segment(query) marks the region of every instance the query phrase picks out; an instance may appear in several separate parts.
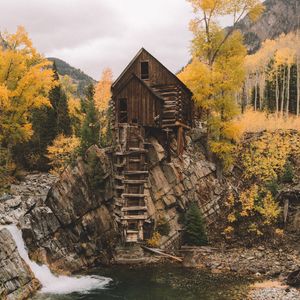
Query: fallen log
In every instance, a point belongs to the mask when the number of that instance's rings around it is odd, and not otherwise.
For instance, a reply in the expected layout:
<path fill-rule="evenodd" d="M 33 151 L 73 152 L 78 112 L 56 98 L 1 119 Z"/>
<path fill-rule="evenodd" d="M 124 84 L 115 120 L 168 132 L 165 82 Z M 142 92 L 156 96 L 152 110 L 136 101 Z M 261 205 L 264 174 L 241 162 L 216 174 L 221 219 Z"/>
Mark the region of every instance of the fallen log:
<path fill-rule="evenodd" d="M 183 259 L 179 257 L 163 252 L 159 249 L 155 248 L 151 248 L 144 246 L 140 246 L 144 249 L 155 254 L 157 254 L 171 259 L 179 262 L 183 262 Z"/>

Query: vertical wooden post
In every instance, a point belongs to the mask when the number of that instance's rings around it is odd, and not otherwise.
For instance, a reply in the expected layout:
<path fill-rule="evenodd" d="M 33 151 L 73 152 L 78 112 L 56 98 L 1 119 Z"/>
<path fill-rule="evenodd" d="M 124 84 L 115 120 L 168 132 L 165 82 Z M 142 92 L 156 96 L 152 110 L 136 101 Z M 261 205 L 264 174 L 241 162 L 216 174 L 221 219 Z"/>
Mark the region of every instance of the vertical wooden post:
<path fill-rule="evenodd" d="M 179 157 L 181 157 L 183 153 L 184 147 L 184 141 L 183 132 L 184 134 L 183 127 L 181 126 L 178 127 L 177 136 L 177 153 Z"/>

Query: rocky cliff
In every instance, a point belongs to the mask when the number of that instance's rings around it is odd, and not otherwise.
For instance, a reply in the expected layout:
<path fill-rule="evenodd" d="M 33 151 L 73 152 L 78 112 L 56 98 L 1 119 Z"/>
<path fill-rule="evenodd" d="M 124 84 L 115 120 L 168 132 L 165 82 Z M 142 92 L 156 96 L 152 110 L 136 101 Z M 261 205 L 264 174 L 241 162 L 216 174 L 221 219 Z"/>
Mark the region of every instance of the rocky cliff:
<path fill-rule="evenodd" d="M 245 38 L 246 43 L 250 52 L 254 52 L 259 49 L 261 43 L 267 39 L 273 39 L 279 36 L 280 34 L 289 32 L 294 31 L 299 27 L 299 23 L 300 5 L 299 0 L 268 0 L 264 1 L 265 9 L 264 13 L 258 21 L 254 23 L 250 22 L 249 18 L 245 18 L 240 22 L 239 27 L 243 33 Z"/>
<path fill-rule="evenodd" d="M 19 254 L 15 243 L 12 237 L 7 229 L 2 229 L 0 232 L 0 299 L 7 300 L 14 300 L 16 299 L 21 300 L 26 299 L 36 291 L 40 286 L 40 284 L 38 280 L 34 278 L 34 276 L 31 270 L 21 258 Z"/>
<path fill-rule="evenodd" d="M 69 166 L 58 181 L 53 186 L 49 192 L 47 199 L 43 205 L 35 207 L 27 214 L 20 221 L 24 239 L 28 246 L 31 258 L 42 263 L 48 264 L 54 272 L 65 273 L 72 273 L 90 267 L 101 264 L 106 264 L 111 260 L 114 247 L 117 241 L 118 235 L 117 228 L 113 218 L 112 207 L 111 167 L 109 159 L 104 150 L 101 150 L 96 147 L 92 147 L 87 153 L 85 161 L 79 157 L 74 166 Z M 102 162 L 97 164 L 102 175 L 101 179 L 103 185 L 101 191 L 93 185 L 95 166 L 91 167 L 88 163 L 91 159 L 95 162 Z"/>
<path fill-rule="evenodd" d="M 31 258 L 49 265 L 52 270 L 60 273 L 75 272 L 101 264 L 107 264 L 113 260 L 116 248 L 119 246 L 121 230 L 114 219 L 114 188 L 112 184 L 112 160 L 108 149 L 104 150 L 93 146 L 87 153 L 84 159 L 79 158 L 74 165 L 67 168 L 59 180 L 52 187 L 44 204 L 36 206 L 21 219 L 21 225 L 25 241 L 29 249 Z M 219 208 L 219 204 L 223 191 L 222 187 L 215 176 L 215 165 L 206 161 L 201 151 L 195 150 L 196 146 L 189 136 L 187 140 L 187 149 L 182 158 L 174 157 L 168 162 L 165 156 L 165 151 L 156 139 L 152 138 L 148 156 L 150 175 L 146 184 L 147 206 L 151 221 L 154 228 L 162 224 L 168 224 L 169 231 L 162 237 L 161 242 L 162 247 L 172 247 L 178 239 L 179 233 L 182 227 L 181 216 L 191 202 L 197 202 L 209 221 L 217 215 Z M 177 146 L 175 138 L 171 146 L 175 154 Z"/>

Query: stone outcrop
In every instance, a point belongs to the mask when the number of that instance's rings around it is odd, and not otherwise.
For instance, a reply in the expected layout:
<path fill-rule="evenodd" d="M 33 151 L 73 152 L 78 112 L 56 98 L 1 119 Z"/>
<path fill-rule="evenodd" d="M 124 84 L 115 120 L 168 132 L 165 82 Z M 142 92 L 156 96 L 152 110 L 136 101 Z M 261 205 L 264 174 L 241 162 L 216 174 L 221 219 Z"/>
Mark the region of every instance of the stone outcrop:
<path fill-rule="evenodd" d="M 186 136 L 187 146 L 182 158 L 175 157 L 168 163 L 162 147 L 154 137 L 150 140 L 152 145 L 149 150 L 149 155 L 150 172 L 147 193 L 148 191 L 147 204 L 149 214 L 156 224 L 163 222 L 168 222 L 170 229 L 170 233 L 162 238 L 162 245 L 171 246 L 176 242 L 174 238 L 183 226 L 180 220 L 180 215 L 185 212 L 191 202 L 196 202 L 206 218 L 207 222 L 211 222 L 217 215 L 219 211 L 219 202 L 222 198 L 223 188 L 217 179 L 215 173 L 216 168 L 214 164 L 207 161 L 201 151 L 195 151 L 196 146 L 189 136 Z M 174 139 L 171 146 L 173 153 L 176 153 L 176 140 Z"/>
<path fill-rule="evenodd" d="M 44 205 L 36 206 L 21 219 L 21 228 L 32 259 L 48 264 L 53 271 L 64 272 L 75 272 L 93 266 L 110 262 L 120 241 L 121 230 L 116 225 L 113 212 L 114 196 L 114 190 L 112 176 L 112 159 L 109 153 L 92 146 L 88 151 L 84 160 L 79 158 L 73 166 L 69 166 L 62 175 L 59 181 L 54 184 L 49 193 Z M 148 156 L 149 168 L 149 179 L 145 189 L 147 206 L 153 232 L 160 223 L 168 223 L 170 231 L 163 236 L 161 241 L 164 248 L 173 248 L 178 241 L 182 224 L 180 220 L 180 215 L 185 212 L 191 202 L 197 202 L 208 220 L 212 220 L 218 211 L 223 189 L 215 176 L 215 168 L 214 164 L 207 162 L 201 152 L 194 151 L 195 146 L 190 138 L 186 136 L 187 142 L 187 150 L 181 159 L 175 156 L 168 162 L 163 148 L 155 138 L 151 138 Z M 177 145 L 174 138 L 170 150 L 175 154 Z"/>
<path fill-rule="evenodd" d="M 16 245 L 11 235 L 7 229 L 0 229 L 0 299 L 7 300 L 13 300 L 17 299 L 19 300 L 26 299 L 36 291 L 40 286 L 39 280 L 35 279 L 33 274 L 29 268 L 19 255 Z"/>
<path fill-rule="evenodd" d="M 60 273 L 73 272 L 97 265 L 108 263 L 112 257 L 112 252 L 116 243 L 118 234 L 111 210 L 112 199 L 111 174 L 111 165 L 107 155 L 104 151 L 94 147 L 87 154 L 86 160 L 79 158 L 76 162 L 74 167 L 69 166 L 62 175 L 59 181 L 55 183 L 49 192 L 45 205 L 35 207 L 22 218 L 20 222 L 24 238 L 29 250 L 30 256 L 35 260 L 49 265 L 52 270 Z M 97 186 L 92 180 L 98 178 Z"/>
<path fill-rule="evenodd" d="M 292 31 L 296 31 L 299 26 L 299 21 L 298 17 L 300 13 L 300 7 L 299 0 L 268 0 L 264 2 L 265 10 L 260 19 L 255 22 L 250 22 L 248 17 L 244 18 L 239 24 L 239 28 L 242 32 L 245 38 L 246 43 L 250 52 L 254 52 L 259 49 L 261 43 L 267 39 L 273 39 L 277 38 L 280 34 L 284 33 L 288 33 Z"/>

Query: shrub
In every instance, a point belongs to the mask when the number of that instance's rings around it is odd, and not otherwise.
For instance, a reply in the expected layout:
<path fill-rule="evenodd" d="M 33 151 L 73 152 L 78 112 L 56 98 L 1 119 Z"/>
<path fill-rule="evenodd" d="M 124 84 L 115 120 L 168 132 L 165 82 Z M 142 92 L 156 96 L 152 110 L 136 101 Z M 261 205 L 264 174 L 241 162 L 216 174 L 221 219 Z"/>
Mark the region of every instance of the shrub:
<path fill-rule="evenodd" d="M 160 245 L 161 236 L 159 232 L 155 231 L 150 239 L 147 240 L 147 245 L 151 247 L 159 247 Z"/>
<path fill-rule="evenodd" d="M 265 187 L 266 185 L 267 190 L 271 192 L 272 196 L 275 197 L 278 193 L 279 187 L 278 183 L 276 179 L 273 179 L 273 180 L 266 182 Z"/>
<path fill-rule="evenodd" d="M 60 175 L 69 164 L 76 158 L 78 149 L 80 142 L 78 138 L 73 136 L 74 137 L 66 137 L 63 135 L 59 135 L 54 140 L 52 145 L 47 147 L 48 157 L 50 161 L 50 165 L 52 166 L 52 173 L 57 174 L 55 175 Z"/>
<path fill-rule="evenodd" d="M 293 182 L 294 174 L 294 172 L 292 166 L 290 162 L 286 162 L 286 164 L 285 164 L 283 173 L 281 177 L 281 182 L 285 183 L 289 183 Z"/>
<path fill-rule="evenodd" d="M 100 160 L 95 152 L 90 152 L 88 156 L 87 157 L 87 171 L 89 179 L 90 187 L 91 185 L 92 190 L 96 191 L 97 190 L 104 190 L 105 186 L 104 177 L 104 172 L 101 160 Z"/>
<path fill-rule="evenodd" d="M 167 218 L 163 218 L 159 220 L 157 225 L 156 229 L 159 234 L 163 236 L 168 236 L 170 232 L 170 225 L 166 219 Z"/>
<path fill-rule="evenodd" d="M 194 202 L 189 208 L 186 214 L 185 223 L 185 242 L 189 245 L 193 245 L 197 246 L 206 245 L 207 243 L 207 237 L 204 224 L 202 215 L 198 207 Z"/>

